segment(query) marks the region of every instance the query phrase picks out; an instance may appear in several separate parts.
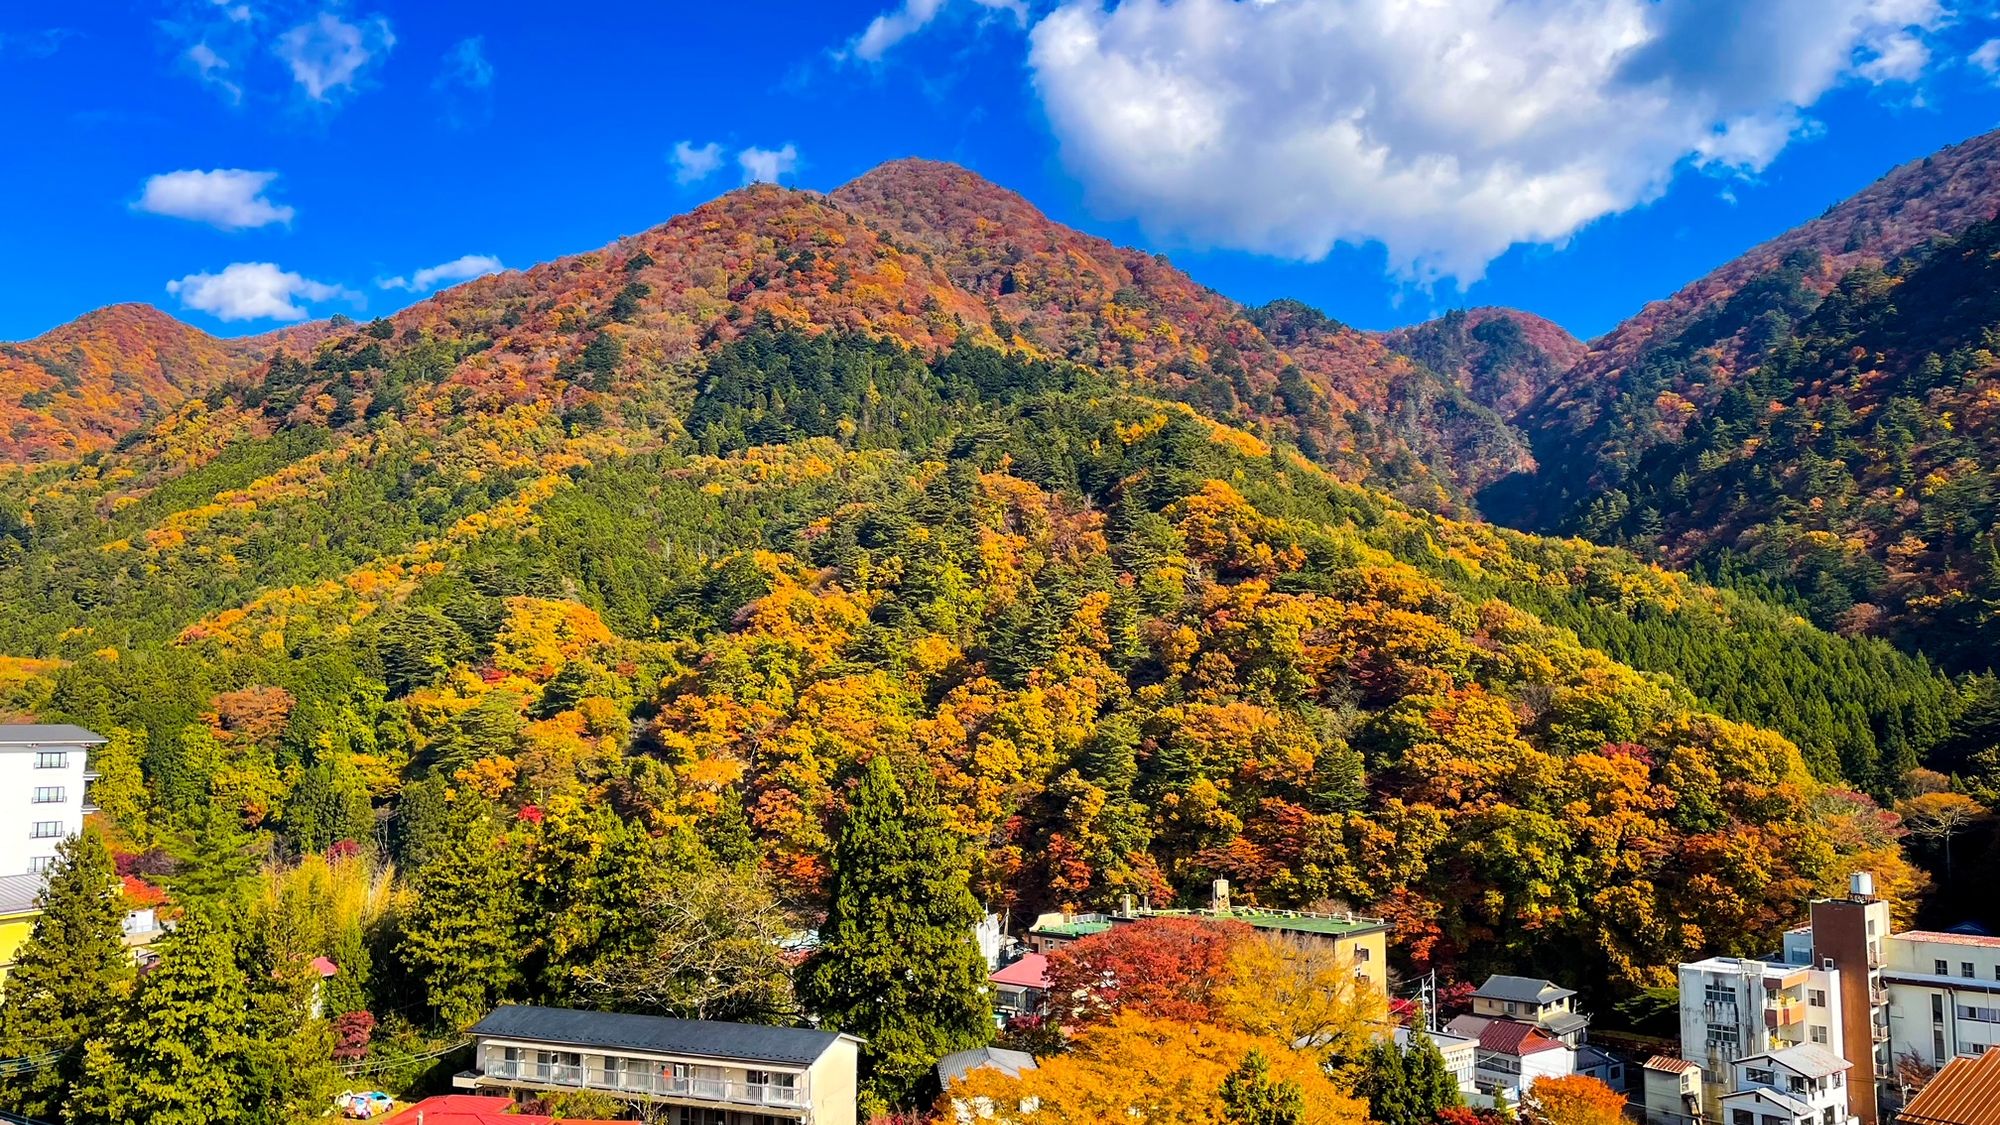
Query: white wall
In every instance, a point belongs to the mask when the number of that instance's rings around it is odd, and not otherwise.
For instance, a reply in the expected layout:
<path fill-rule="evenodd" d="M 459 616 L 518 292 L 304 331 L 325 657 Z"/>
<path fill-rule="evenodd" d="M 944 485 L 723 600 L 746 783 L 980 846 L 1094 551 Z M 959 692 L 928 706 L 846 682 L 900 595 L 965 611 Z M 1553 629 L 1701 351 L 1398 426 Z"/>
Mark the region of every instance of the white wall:
<path fill-rule="evenodd" d="M 37 858 L 54 857 L 61 839 L 82 831 L 87 751 L 83 746 L 0 746 L 0 875 L 28 874 Z M 64 768 L 36 768 L 37 751 L 67 751 L 68 761 Z M 33 803 L 36 788 L 61 787 L 64 800 L 59 803 Z M 60 837 L 33 838 L 36 823 L 60 821 Z"/>

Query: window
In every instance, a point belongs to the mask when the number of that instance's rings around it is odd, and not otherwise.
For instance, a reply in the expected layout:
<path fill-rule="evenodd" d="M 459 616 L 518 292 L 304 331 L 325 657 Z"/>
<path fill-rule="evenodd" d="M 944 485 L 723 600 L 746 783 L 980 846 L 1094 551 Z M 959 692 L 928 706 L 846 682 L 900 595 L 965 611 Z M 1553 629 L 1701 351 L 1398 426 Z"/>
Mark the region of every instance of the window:
<path fill-rule="evenodd" d="M 1796 1076 L 1788 1076 L 1787 1083 L 1789 1091 L 1793 1093 L 1803 1093 L 1807 1091 L 1807 1083 L 1802 1077 Z"/>
<path fill-rule="evenodd" d="M 1867 920 L 1866 927 L 1867 936 L 1871 938 L 1876 936 L 1878 923 L 1875 919 L 1871 918 Z"/>
<path fill-rule="evenodd" d="M 1975 965 L 1971 962 L 1961 962 L 1961 976 L 1965 978 L 1970 979 L 1975 977 Z"/>
<path fill-rule="evenodd" d="M 35 839 L 57 838 L 64 835 L 63 822 L 59 820 L 37 821 L 31 826 L 30 838 Z"/>
<path fill-rule="evenodd" d="M 1835 1125 L 1835 1109 L 1832 1107 L 1825 1107 L 1822 1119 L 1823 1125 Z"/>
<path fill-rule="evenodd" d="M 1354 958 L 1357 963 L 1364 964 L 1369 963 L 1371 959 L 1372 953 L 1370 949 L 1364 946 L 1356 946 L 1354 953 Z"/>
<path fill-rule="evenodd" d="M 1809 1006 L 1823 1008 L 1827 1007 L 1827 996 L 1825 990 L 1819 989 L 1810 989 L 1808 993 Z"/>
<path fill-rule="evenodd" d="M 1738 1031 L 1735 1027 L 1710 1024 L 1707 1028 L 1706 1039 L 1707 1045 L 1713 1048 L 1726 1048 L 1732 1051 L 1739 1045 Z"/>
<path fill-rule="evenodd" d="M 61 786 L 44 786 L 33 789 L 32 803 L 40 804 L 63 803 L 66 799 L 65 787 Z"/>
<path fill-rule="evenodd" d="M 1949 974 L 1949 962 L 1940 958 L 1934 961 L 1934 975 L 1944 976 Z"/>
<path fill-rule="evenodd" d="M 1731 1116 L 1732 1125 L 1755 1125 L 1755 1115 L 1752 1111 L 1745 1109 L 1733 1109 Z"/>
<path fill-rule="evenodd" d="M 1810 1028 L 1810 1035 L 1812 1042 L 1823 1045 L 1827 1044 L 1829 1040 L 1828 1028 L 1821 1026 L 1815 1026 Z"/>
<path fill-rule="evenodd" d="M 1945 1013 L 1944 1004 L 1944 996 L 1940 993 L 1933 993 L 1930 998 L 1933 1021 L 1939 1023 L 1943 1021 Z"/>
<path fill-rule="evenodd" d="M 1946 1056 L 1944 1040 L 1944 1033 L 1942 1029 L 1934 1029 L 1934 1039 L 1933 1043 L 1934 1051 L 1932 1061 L 1940 1065 L 1944 1063 Z"/>
<path fill-rule="evenodd" d="M 29 872 L 36 874 L 45 873 L 53 869 L 56 862 L 56 856 L 40 856 L 29 859 Z"/>
<path fill-rule="evenodd" d="M 1711 981 L 1705 985 L 1705 1002 L 1712 1005 L 1735 1005 L 1737 1001 L 1737 995 L 1733 987 L 1727 984 L 1721 984 Z"/>
<path fill-rule="evenodd" d="M 2000 1008 L 1992 1008 L 1967 1005 L 1960 1005 L 1957 1009 L 1958 1018 L 1978 1022 L 2000 1023 Z"/>
<path fill-rule="evenodd" d="M 60 769 L 67 768 L 67 751 L 42 751 L 35 754 L 34 768 L 41 769 Z"/>

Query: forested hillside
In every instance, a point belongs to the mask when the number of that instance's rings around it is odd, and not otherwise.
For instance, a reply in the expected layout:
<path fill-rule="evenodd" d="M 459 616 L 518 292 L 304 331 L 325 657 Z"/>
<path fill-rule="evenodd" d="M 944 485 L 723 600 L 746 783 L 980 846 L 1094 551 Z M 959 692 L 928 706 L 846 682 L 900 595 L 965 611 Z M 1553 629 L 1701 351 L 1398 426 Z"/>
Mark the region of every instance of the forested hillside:
<path fill-rule="evenodd" d="M 1454 310 L 1440 318 L 1382 334 L 1386 346 L 1449 378 L 1474 399 L 1508 420 L 1560 379 L 1588 352 L 1586 346 L 1559 326 L 1543 318 L 1519 310 L 1485 307 Z"/>

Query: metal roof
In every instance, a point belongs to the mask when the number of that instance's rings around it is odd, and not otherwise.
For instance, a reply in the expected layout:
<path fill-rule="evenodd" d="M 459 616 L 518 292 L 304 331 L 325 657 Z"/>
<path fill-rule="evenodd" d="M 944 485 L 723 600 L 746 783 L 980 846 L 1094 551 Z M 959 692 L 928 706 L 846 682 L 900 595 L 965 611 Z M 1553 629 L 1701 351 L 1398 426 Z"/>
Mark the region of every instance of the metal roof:
<path fill-rule="evenodd" d="M 1806 1043 L 1745 1057 L 1739 1061 L 1746 1064 L 1759 1059 L 1768 1059 L 1806 1077 L 1824 1077 L 1850 1069 L 1854 1065 L 1817 1044 Z"/>
<path fill-rule="evenodd" d="M 39 912 L 34 901 L 44 885 L 44 876 L 39 874 L 24 874 L 0 877 L 0 916 L 13 916 Z"/>
<path fill-rule="evenodd" d="M 529 1040 L 574 1046 L 632 1050 L 675 1055 L 725 1058 L 742 1061 L 810 1065 L 840 1038 L 855 1038 L 831 1031 L 690 1020 L 632 1014 L 530 1006 L 504 1006 L 494 1010 L 471 1029 L 476 1036 Z"/>
<path fill-rule="evenodd" d="M 975 1070 L 994 1069 L 1009 1077 L 1016 1077 L 1023 1072 L 1038 1069 L 1038 1064 L 1032 1055 L 1023 1051 L 987 1046 L 962 1051 L 943 1057 L 935 1066 L 941 1084 L 947 1086 Z"/>
<path fill-rule="evenodd" d="M 1698 1065 L 1685 1059 L 1662 1055 L 1652 1055 L 1643 1062 L 1644 1069 L 1660 1071 L 1668 1073 L 1682 1074 L 1698 1070 Z"/>
<path fill-rule="evenodd" d="M 1545 1004 L 1576 995 L 1574 990 L 1563 988 L 1548 980 L 1496 974 L 1491 976 L 1472 994 L 1477 998 L 1540 1004 Z"/>
<path fill-rule="evenodd" d="M 100 745 L 108 741 L 105 737 L 82 727 L 71 724 L 0 724 L 0 746 L 67 745 Z"/>
<path fill-rule="evenodd" d="M 1978 1056 L 1953 1059 L 1917 1093 L 1901 1112 L 1900 1121 L 1912 1125 L 2000 1125 L 2000 1048 L 1991 1048 Z"/>

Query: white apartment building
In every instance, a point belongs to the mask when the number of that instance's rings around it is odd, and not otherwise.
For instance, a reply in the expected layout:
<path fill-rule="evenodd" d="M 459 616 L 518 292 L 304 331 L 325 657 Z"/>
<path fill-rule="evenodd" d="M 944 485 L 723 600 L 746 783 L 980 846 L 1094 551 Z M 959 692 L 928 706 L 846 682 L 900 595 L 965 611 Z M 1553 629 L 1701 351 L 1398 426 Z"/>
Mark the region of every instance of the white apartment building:
<path fill-rule="evenodd" d="M 2000 1042 L 2000 937 L 1930 931 L 1904 931 L 1890 937 L 1880 975 L 1887 993 L 1890 1042 L 1893 1058 L 1912 1053 L 1939 1069 L 1954 1058 L 1978 1056 Z"/>
<path fill-rule="evenodd" d="M 1824 1047 L 1807 1044 L 1743 1058 L 1732 1067 L 1734 1091 L 1722 1099 L 1723 1118 L 1727 1125 L 1848 1125 L 1852 1122 L 1844 1075 L 1853 1065 Z"/>
<path fill-rule="evenodd" d="M 60 842 L 82 831 L 84 815 L 91 810 L 86 798 L 89 751 L 107 739 L 77 725 L 0 725 L 0 876 L 40 874 L 54 863 Z"/>
<path fill-rule="evenodd" d="M 1738 1060 L 1801 1045 L 1817 1045 L 1841 1057 L 1842 1001 L 1839 969 L 1729 957 L 1715 957 L 1679 966 L 1682 1059 L 1699 1066 L 1702 1077 L 1701 1102 L 1708 1117 L 1719 1118 L 1721 1099 L 1733 1091 Z"/>

